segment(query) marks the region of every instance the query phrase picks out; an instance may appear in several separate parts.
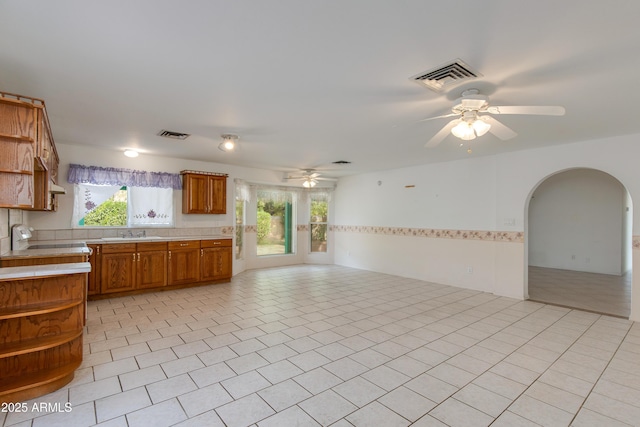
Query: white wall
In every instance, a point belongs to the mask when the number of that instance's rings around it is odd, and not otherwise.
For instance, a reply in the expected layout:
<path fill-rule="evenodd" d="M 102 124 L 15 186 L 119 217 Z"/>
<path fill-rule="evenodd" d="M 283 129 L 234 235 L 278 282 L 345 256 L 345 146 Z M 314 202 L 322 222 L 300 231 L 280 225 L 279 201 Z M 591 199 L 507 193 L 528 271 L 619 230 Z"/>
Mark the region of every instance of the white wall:
<path fill-rule="evenodd" d="M 605 173 L 590 169 L 573 169 L 551 176 L 536 188 L 529 205 L 529 265 L 541 267 L 619 275 L 623 274 L 623 236 L 626 190 L 616 179 Z"/>
<path fill-rule="evenodd" d="M 548 177 L 564 170 L 576 168 L 592 168 L 612 175 L 626 187 L 632 200 L 640 200 L 640 169 L 636 166 L 640 153 L 639 134 L 508 153 L 489 157 L 471 158 L 459 161 L 367 174 L 341 179 L 336 190 L 336 243 L 335 260 L 337 264 L 385 272 L 471 288 L 519 298 L 527 297 L 526 275 L 527 257 L 528 204 L 533 191 Z M 385 232 L 352 230 L 348 226 L 409 227 L 424 230 L 463 230 L 479 232 L 509 232 L 509 238 L 524 232 L 524 239 L 502 240 L 499 235 L 494 239 L 487 238 L 479 242 L 475 239 L 424 237 L 388 236 Z M 636 275 L 633 286 L 631 319 L 640 319 L 640 275 Z M 633 211 L 633 235 L 640 235 L 640 217 Z M 640 256 L 640 245 L 633 252 L 633 261 L 636 265 Z M 413 184 L 416 188 L 404 188 Z"/>

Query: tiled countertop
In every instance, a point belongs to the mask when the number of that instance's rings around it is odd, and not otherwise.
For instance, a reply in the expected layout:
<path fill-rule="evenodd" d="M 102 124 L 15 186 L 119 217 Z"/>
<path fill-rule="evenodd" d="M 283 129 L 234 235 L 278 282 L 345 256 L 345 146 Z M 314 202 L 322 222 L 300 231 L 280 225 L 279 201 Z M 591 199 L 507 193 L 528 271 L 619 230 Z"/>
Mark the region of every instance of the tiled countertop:
<path fill-rule="evenodd" d="M 10 267 L 0 268 L 0 280 L 19 279 L 55 275 L 62 275 L 83 273 L 87 273 L 91 271 L 91 267 L 89 262 L 82 262 L 78 263 L 72 263 L 30 266 Z"/>
<path fill-rule="evenodd" d="M 8 267 L 0 268 L 0 280 L 5 279 L 25 278 L 37 276 L 70 274 L 86 272 L 90 272 L 90 265 L 87 261 L 82 263 L 71 263 L 16 267 Z M 226 235 L 213 235 L 209 236 L 191 236 L 157 237 L 114 238 L 102 239 L 72 240 L 39 241 L 32 243 L 40 245 L 47 244 L 60 244 L 84 242 L 88 244 L 110 244 L 125 243 L 148 242 L 159 242 L 193 240 L 209 240 L 230 239 L 233 237 Z M 89 248 L 84 247 L 72 247 L 70 248 L 59 248 L 31 249 L 11 251 L 1 256 L 0 259 L 5 259 L 31 257 L 41 257 L 86 254 L 90 252 Z"/>

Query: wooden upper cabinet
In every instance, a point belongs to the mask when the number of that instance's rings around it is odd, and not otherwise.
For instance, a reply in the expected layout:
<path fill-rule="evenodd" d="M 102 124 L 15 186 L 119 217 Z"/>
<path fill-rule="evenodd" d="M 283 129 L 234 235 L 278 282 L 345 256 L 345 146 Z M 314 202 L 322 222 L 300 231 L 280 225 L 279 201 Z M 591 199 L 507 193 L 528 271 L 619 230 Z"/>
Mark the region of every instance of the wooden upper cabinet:
<path fill-rule="evenodd" d="M 56 206 L 54 197 L 49 191 L 51 182 L 57 183 L 59 159 L 53 140 L 44 102 L 39 99 L 0 92 L 0 207 L 5 207 L 38 210 L 55 210 Z"/>
<path fill-rule="evenodd" d="M 189 171 L 182 171 L 183 181 L 183 192 L 182 213 L 189 214 L 226 214 L 226 187 L 227 175 L 223 174 Z"/>
<path fill-rule="evenodd" d="M 4 137 L 8 137 L 28 140 L 32 142 L 36 140 L 36 106 L 32 103 L 20 100 L 10 94 L 0 93 L 0 133 Z"/>
<path fill-rule="evenodd" d="M 37 129 L 35 147 L 34 176 L 34 195 L 33 210 L 49 211 L 56 210 L 55 195 L 50 192 L 50 187 L 51 183 L 57 184 L 58 180 L 58 168 L 59 160 L 51 132 L 46 112 L 43 108 L 37 108 Z"/>
<path fill-rule="evenodd" d="M 28 209 L 32 207 L 34 196 L 33 176 L 34 172 L 34 147 L 36 136 L 37 107 L 32 103 L 21 100 L 10 94 L 0 92 L 0 207 Z"/>

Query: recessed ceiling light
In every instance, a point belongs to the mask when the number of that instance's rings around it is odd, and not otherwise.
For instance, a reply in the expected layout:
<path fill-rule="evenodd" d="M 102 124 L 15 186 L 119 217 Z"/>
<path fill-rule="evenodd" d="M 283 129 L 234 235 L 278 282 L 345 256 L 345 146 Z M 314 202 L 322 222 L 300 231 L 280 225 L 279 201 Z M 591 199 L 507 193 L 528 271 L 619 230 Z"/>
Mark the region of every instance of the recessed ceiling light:
<path fill-rule="evenodd" d="M 128 149 L 124 151 L 124 155 L 128 157 L 133 158 L 138 157 L 139 153 L 139 152 L 135 150 Z"/>
<path fill-rule="evenodd" d="M 236 146 L 236 142 L 234 142 L 238 139 L 238 135 L 228 134 L 224 134 L 220 136 L 223 138 L 223 142 L 219 144 L 218 148 L 223 151 L 228 152 L 230 152 L 234 150 Z"/>

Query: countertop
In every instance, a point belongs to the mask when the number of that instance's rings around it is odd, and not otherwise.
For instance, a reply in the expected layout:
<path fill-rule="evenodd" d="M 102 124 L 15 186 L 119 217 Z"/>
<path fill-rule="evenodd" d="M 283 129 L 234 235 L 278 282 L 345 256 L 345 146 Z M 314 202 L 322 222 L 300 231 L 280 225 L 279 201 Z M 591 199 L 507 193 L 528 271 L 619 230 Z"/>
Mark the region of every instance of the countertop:
<path fill-rule="evenodd" d="M 43 245 L 50 244 L 66 244 L 75 243 L 98 244 L 134 243 L 143 242 L 163 242 L 193 240 L 211 240 L 230 239 L 233 237 L 226 235 L 213 235 L 209 236 L 187 236 L 161 237 L 157 236 L 125 238 L 116 237 L 112 238 L 104 238 L 80 240 L 81 239 L 67 240 L 34 241 L 33 244 Z M 77 248 L 56 248 L 36 249 L 14 250 L 8 252 L 0 257 L 0 259 L 5 259 L 31 257 L 40 257 L 84 254 L 90 254 L 89 248 Z"/>
<path fill-rule="evenodd" d="M 89 262 L 82 262 L 78 263 L 55 264 L 32 266 L 8 267 L 0 268 L 0 280 L 21 279 L 26 279 L 34 277 L 38 277 L 56 275 L 62 275 L 83 273 L 87 273 L 91 271 L 91 266 Z"/>
<path fill-rule="evenodd" d="M 80 263 L 69 263 L 14 267 L 4 267 L 0 268 L 0 280 L 4 280 L 35 277 L 51 275 L 58 275 L 82 273 L 87 273 L 91 271 L 91 267 L 89 262 L 82 262 Z M 190 236 L 160 237 L 156 236 L 133 238 L 112 238 L 104 239 L 37 241 L 38 245 L 44 244 L 79 243 L 83 242 L 87 244 L 110 244 L 144 242 L 159 242 L 193 240 L 208 240 L 231 239 L 231 236 L 225 235 L 213 235 L 211 236 Z M 0 257 L 0 259 L 5 259 L 31 257 L 40 257 L 90 254 L 90 249 L 86 247 L 68 247 L 64 248 L 30 249 L 10 251 Z"/>

